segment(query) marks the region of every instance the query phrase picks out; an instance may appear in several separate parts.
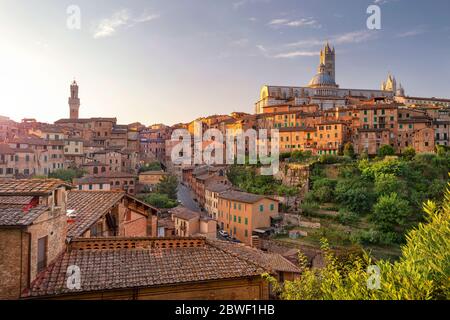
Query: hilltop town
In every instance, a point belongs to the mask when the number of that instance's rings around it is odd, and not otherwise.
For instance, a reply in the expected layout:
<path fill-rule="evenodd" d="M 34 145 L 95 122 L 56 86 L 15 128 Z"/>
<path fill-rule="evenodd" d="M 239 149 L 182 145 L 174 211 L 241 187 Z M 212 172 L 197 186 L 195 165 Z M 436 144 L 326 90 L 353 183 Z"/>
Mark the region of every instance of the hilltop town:
<path fill-rule="evenodd" d="M 450 99 L 407 96 L 403 86 L 390 74 L 379 89 L 343 89 L 336 83 L 335 50 L 327 43 L 321 51 L 318 69 L 308 85 L 295 87 L 264 85 L 254 106 L 255 113 L 238 112 L 212 115 L 175 125 L 131 123 L 121 125 L 114 117 L 83 118 L 78 83 L 74 80 L 70 85 L 67 117 L 48 124 L 29 118 L 19 122 L 0 116 L 0 267 L 5 275 L 0 281 L 0 299 L 64 298 L 71 299 L 275 299 L 276 294 L 260 274 L 268 273 L 281 282 L 298 279 L 305 269 L 298 261 L 299 249 L 306 255 L 309 267 L 322 267 L 324 257 L 320 253 L 320 238 L 326 238 L 339 255 L 344 256 L 363 247 L 372 249 L 378 258 L 398 258 L 406 232 L 419 223 L 422 203 L 428 199 L 442 199 L 448 176 L 450 141 Z M 279 151 L 280 169 L 275 175 L 261 175 L 260 165 L 211 163 L 185 165 L 172 162 L 172 151 L 180 141 L 171 137 L 178 128 L 194 134 L 196 123 L 204 131 L 215 128 L 225 136 L 228 131 L 277 130 Z M 386 207 L 393 208 L 395 217 L 385 215 Z"/>

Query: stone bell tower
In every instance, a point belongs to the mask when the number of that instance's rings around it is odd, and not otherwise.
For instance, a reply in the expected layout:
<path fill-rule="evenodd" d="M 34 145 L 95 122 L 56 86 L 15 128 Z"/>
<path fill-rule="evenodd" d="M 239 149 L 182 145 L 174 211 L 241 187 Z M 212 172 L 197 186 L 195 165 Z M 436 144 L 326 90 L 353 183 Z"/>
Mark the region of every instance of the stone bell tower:
<path fill-rule="evenodd" d="M 70 110 L 70 119 L 77 119 L 79 118 L 79 114 L 80 100 L 78 96 L 78 88 L 79 88 L 75 80 L 74 80 L 70 86 L 70 97 L 68 98 L 68 102 Z"/>
<path fill-rule="evenodd" d="M 325 67 L 325 73 L 327 73 L 335 82 L 335 49 L 330 47 L 329 43 L 328 42 L 324 45 L 326 46 L 321 50 L 320 55 L 320 64 L 323 64 Z"/>

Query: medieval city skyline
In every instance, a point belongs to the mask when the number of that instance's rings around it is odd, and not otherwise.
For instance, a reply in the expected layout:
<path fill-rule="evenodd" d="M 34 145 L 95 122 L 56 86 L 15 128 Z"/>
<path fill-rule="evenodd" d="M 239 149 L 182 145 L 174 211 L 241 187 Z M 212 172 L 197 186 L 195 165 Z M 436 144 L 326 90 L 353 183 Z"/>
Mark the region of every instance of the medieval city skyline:
<path fill-rule="evenodd" d="M 443 57 L 449 52 L 448 42 L 450 29 L 443 13 L 448 11 L 448 2 L 437 0 L 433 6 L 403 1 L 376 1 L 382 10 L 382 30 L 368 30 L 365 25 L 367 17 L 365 10 L 373 1 L 352 1 L 341 8 L 322 1 L 255 1 L 220 1 L 196 11 L 189 4 L 138 1 L 132 5 L 118 1 L 110 2 L 107 7 L 93 7 L 83 0 L 78 3 L 82 19 L 81 30 L 69 30 L 66 26 L 66 4 L 51 5 L 44 1 L 41 10 L 30 16 L 27 4 L 16 5 L 8 1 L 2 3 L 1 20 L 5 25 L 7 45 L 2 44 L 4 74 L 0 78 L 5 101 L 10 107 L 2 113 L 17 121 L 26 117 L 33 117 L 40 121 L 52 122 L 67 116 L 67 86 L 75 79 L 80 85 L 81 117 L 115 116 L 123 123 L 142 122 L 146 124 L 163 123 L 170 125 L 217 113 L 227 114 L 234 111 L 253 113 L 262 85 L 299 86 L 307 85 L 316 72 L 320 49 L 327 40 L 336 47 L 336 80 L 342 88 L 364 88 L 378 90 L 389 72 L 400 79 L 408 95 L 445 98 L 450 65 Z M 409 8 L 408 15 L 401 14 L 405 8 Z M 221 20 L 213 19 L 220 14 Z"/>

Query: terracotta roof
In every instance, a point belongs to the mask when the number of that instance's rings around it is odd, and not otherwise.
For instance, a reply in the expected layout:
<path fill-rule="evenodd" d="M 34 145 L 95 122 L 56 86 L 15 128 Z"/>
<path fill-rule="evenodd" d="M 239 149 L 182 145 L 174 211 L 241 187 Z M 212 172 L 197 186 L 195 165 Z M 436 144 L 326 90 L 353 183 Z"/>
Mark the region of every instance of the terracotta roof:
<path fill-rule="evenodd" d="M 15 144 L 19 143 L 21 144 L 40 145 L 47 145 L 48 143 L 47 141 L 41 138 L 34 136 L 19 136 L 21 137 L 17 137 L 11 140 L 10 143 L 15 143 Z"/>
<path fill-rule="evenodd" d="M 12 179 L 5 181 L 0 181 L 0 195 L 22 195 L 26 196 L 47 195 L 57 188 L 61 186 L 71 187 L 70 185 L 58 179 Z"/>
<path fill-rule="evenodd" d="M 14 153 L 35 153 L 35 150 L 34 150 L 30 148 L 13 148 Z"/>
<path fill-rule="evenodd" d="M 7 206 L 16 205 L 25 205 L 30 203 L 33 198 L 33 196 L 0 196 L 0 206 L 2 206 L 9 205 Z"/>
<path fill-rule="evenodd" d="M 185 220 L 189 220 L 197 218 L 200 218 L 200 213 L 191 210 L 182 206 L 180 206 L 170 210 L 170 213 L 172 213 L 174 217 L 180 218 Z"/>
<path fill-rule="evenodd" d="M 426 97 L 419 97 L 407 96 L 406 99 L 423 100 L 427 100 L 437 102 L 441 102 L 439 101 L 446 102 L 450 102 L 450 99 L 439 98 L 433 97 L 428 98 Z"/>
<path fill-rule="evenodd" d="M 125 192 L 109 191 L 69 191 L 68 193 L 67 210 L 74 210 L 75 222 L 68 224 L 68 237 L 79 237 L 86 231 L 98 220 L 105 214 L 109 212 L 114 206 L 120 202 L 125 195 Z"/>
<path fill-rule="evenodd" d="M 0 154 L 14 154 L 14 151 L 8 144 L 2 143 L 0 145 Z"/>
<path fill-rule="evenodd" d="M 43 213 L 48 210 L 47 206 L 39 205 L 27 211 L 22 208 L 24 207 L 16 206 L 1 208 L 0 206 L 0 226 L 25 226 L 29 225 Z"/>
<path fill-rule="evenodd" d="M 315 131 L 317 130 L 313 127 L 300 126 L 298 127 L 282 127 L 278 129 L 281 132 L 288 132 L 305 131 Z"/>
<path fill-rule="evenodd" d="M 159 227 L 161 227 L 169 229 L 173 229 L 175 228 L 174 221 L 169 217 L 165 217 L 167 218 L 158 219 L 157 224 L 159 229 Z"/>
<path fill-rule="evenodd" d="M 229 190 L 220 194 L 219 197 L 224 199 L 248 203 L 255 203 L 265 198 L 273 200 L 275 200 L 271 198 L 266 196 L 243 192 L 235 190 Z"/>
<path fill-rule="evenodd" d="M 137 175 L 132 173 L 120 172 L 106 172 L 106 173 L 95 175 L 93 176 L 95 177 L 99 177 L 116 178 L 137 178 Z"/>
<path fill-rule="evenodd" d="M 267 269 L 275 271 L 299 273 L 301 272 L 300 268 L 279 254 L 275 253 L 268 253 L 241 243 L 234 243 L 229 241 L 225 241 L 208 239 L 207 241 L 212 245 L 217 247 L 221 249 L 237 255 L 241 258 L 248 259 L 249 261 L 253 261 L 263 266 Z"/>
<path fill-rule="evenodd" d="M 217 193 L 223 192 L 230 189 L 231 187 L 231 186 L 227 184 L 221 183 L 215 182 L 217 183 L 210 183 L 205 186 L 205 189 L 214 192 L 219 192 Z"/>
<path fill-rule="evenodd" d="M 141 288 L 225 279 L 259 277 L 265 272 L 269 271 L 259 264 L 240 257 L 233 253 L 213 245 L 201 238 L 116 238 L 77 239 L 72 242 L 67 251 L 63 253 L 37 277 L 23 294 L 23 297 L 38 297 L 99 291 L 130 288 Z M 67 267 L 74 264 L 80 268 L 81 276 L 81 289 L 67 289 Z"/>
<path fill-rule="evenodd" d="M 154 171 L 145 171 L 138 174 L 140 175 L 167 175 L 168 173 L 162 170 L 156 170 Z"/>
<path fill-rule="evenodd" d="M 207 179 L 215 177 L 215 175 L 214 174 L 206 173 L 205 174 L 197 175 L 195 178 L 198 180 L 207 180 Z"/>
<path fill-rule="evenodd" d="M 80 178 L 76 178 L 73 180 L 73 184 L 75 185 L 84 184 L 94 184 L 101 183 L 105 184 L 105 183 L 109 184 L 110 183 L 110 179 L 106 177 L 99 177 L 91 176 L 87 176 L 85 177 Z"/>

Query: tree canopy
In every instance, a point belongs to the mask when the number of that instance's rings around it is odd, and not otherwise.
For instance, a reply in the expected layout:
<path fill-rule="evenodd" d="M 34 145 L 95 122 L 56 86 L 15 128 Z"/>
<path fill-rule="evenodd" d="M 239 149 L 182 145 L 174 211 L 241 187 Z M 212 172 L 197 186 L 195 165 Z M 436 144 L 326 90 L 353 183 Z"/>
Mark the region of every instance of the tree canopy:
<path fill-rule="evenodd" d="M 406 243 L 402 248 L 402 254 L 399 260 L 393 263 L 381 259 L 375 263 L 367 252 L 362 256 L 355 256 L 343 262 L 338 260 L 330 248 L 326 240 L 322 240 L 322 250 L 326 264 L 323 269 L 308 269 L 306 257 L 299 253 L 299 262 L 304 271 L 300 278 L 292 281 L 285 281 L 283 287 L 272 277 L 267 274 L 262 275 L 269 280 L 282 299 L 293 300 L 339 300 L 367 300 L 450 299 L 450 234 L 450 190 L 447 189 L 443 203 L 439 206 L 434 202 L 428 201 L 422 206 L 426 216 L 426 220 L 408 233 Z M 376 272 L 368 272 L 372 270 Z"/>

